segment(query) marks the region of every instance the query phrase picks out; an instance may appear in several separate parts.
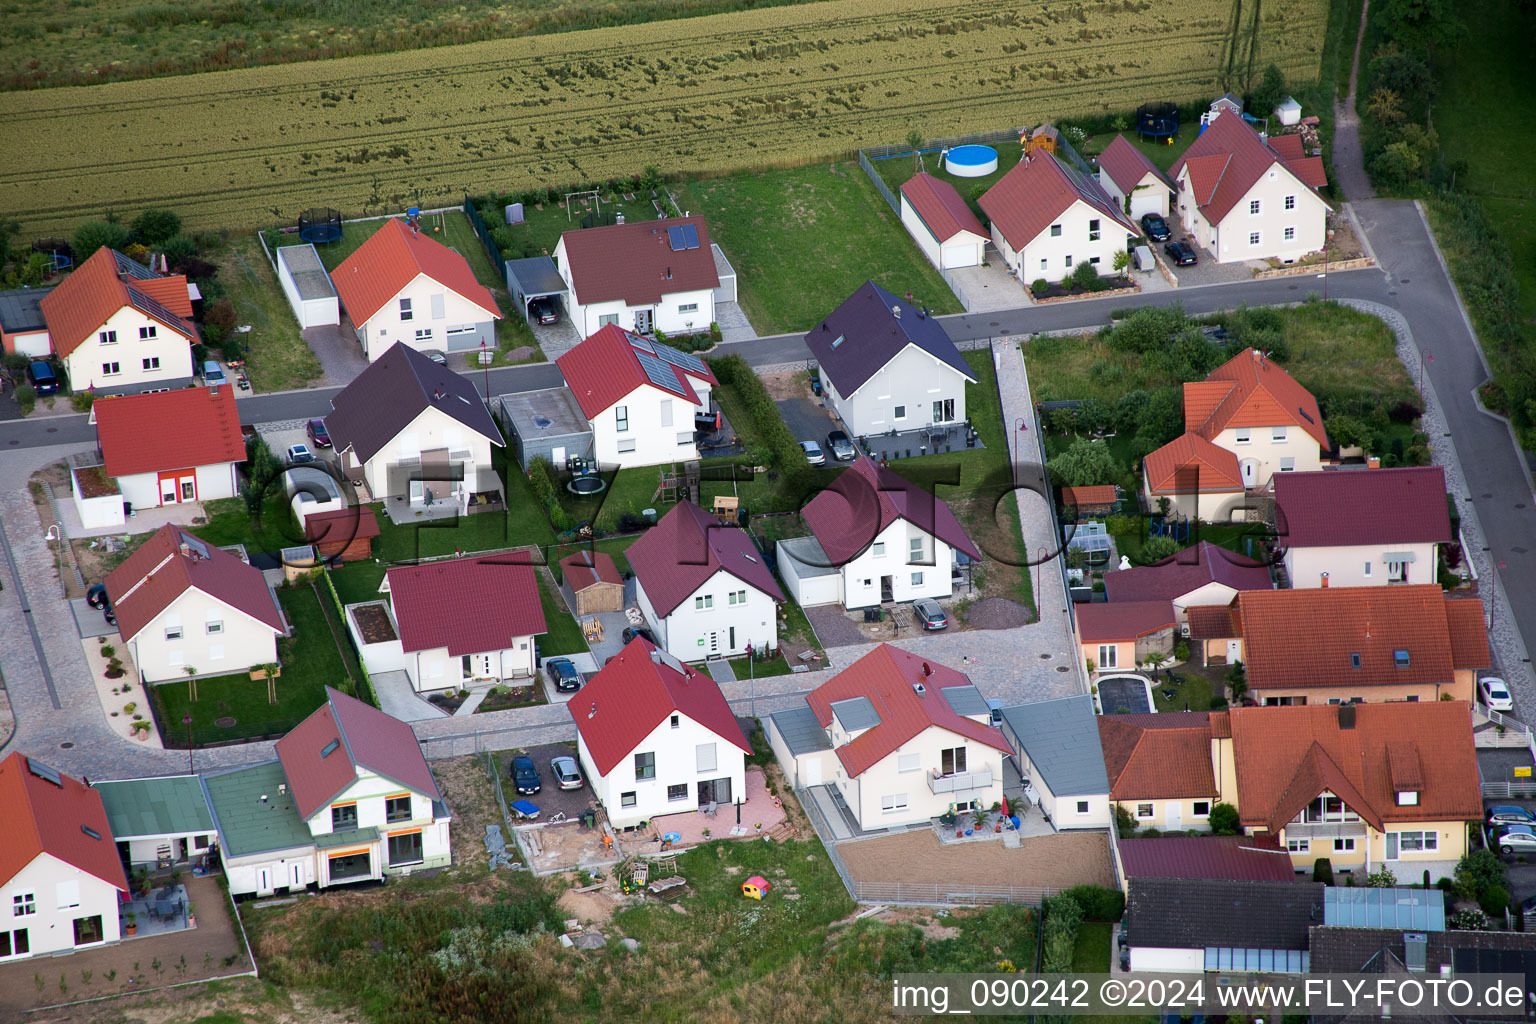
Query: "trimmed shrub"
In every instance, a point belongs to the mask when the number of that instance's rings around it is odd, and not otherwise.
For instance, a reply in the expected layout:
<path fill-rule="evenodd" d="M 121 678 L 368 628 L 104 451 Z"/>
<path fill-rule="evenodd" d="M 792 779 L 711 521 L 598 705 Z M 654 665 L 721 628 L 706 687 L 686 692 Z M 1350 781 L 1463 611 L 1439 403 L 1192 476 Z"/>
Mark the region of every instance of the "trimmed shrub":
<path fill-rule="evenodd" d="M 1212 833 L 1218 835 L 1239 835 L 1241 831 L 1240 818 L 1237 810 L 1231 803 L 1221 802 L 1211 807 L 1208 820 Z"/>
<path fill-rule="evenodd" d="M 1037 296 L 1045 295 L 1050 289 L 1051 285 L 1045 278 L 1037 278 L 1031 283 L 1030 288 L 1032 293 Z"/>
<path fill-rule="evenodd" d="M 1080 885 L 1066 890 L 1062 895 L 1072 898 L 1081 909 L 1083 920 L 1105 922 L 1119 921 L 1123 917 L 1125 908 L 1125 896 L 1120 890 L 1095 885 Z"/>
<path fill-rule="evenodd" d="M 561 504 L 558 497 L 558 485 L 553 466 L 546 458 L 538 457 L 531 461 L 528 471 L 528 478 L 535 495 L 545 510 L 551 524 L 558 533 L 571 529 L 576 524 L 574 518 Z"/>
<path fill-rule="evenodd" d="M 1334 884 L 1334 878 L 1330 859 L 1325 857 L 1315 860 L 1313 871 L 1313 882 L 1321 882 L 1330 886 Z"/>

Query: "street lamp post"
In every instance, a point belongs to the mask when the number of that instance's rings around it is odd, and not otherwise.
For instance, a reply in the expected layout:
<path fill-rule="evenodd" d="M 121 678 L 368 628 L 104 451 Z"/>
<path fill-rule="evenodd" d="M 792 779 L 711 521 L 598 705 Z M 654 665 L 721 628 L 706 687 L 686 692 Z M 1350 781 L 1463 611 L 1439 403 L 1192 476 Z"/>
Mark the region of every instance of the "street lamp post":
<path fill-rule="evenodd" d="M 489 406 L 489 396 L 488 373 L 490 363 L 489 352 L 485 339 L 483 337 L 480 344 L 479 358 L 483 371 L 483 388 L 485 395 L 485 401 Z"/>
<path fill-rule="evenodd" d="M 45 542 L 58 542 L 58 546 L 55 550 L 57 573 L 61 587 L 67 591 L 63 577 L 62 566 L 62 531 L 59 524 L 54 524 L 49 526 L 45 535 Z"/>
<path fill-rule="evenodd" d="M 187 728 L 188 755 L 189 757 L 189 774 L 195 774 L 193 760 L 192 727 L 193 717 L 189 714 L 185 714 L 183 718 L 183 723 Z"/>

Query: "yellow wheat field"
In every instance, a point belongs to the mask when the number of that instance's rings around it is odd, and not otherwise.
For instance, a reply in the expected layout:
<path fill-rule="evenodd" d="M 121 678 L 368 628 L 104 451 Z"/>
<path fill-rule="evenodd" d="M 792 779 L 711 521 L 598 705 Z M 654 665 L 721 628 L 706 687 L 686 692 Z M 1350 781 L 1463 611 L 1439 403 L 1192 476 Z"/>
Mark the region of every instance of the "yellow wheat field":
<path fill-rule="evenodd" d="M 350 214 L 457 201 L 464 192 L 552 185 L 631 174 L 653 164 L 669 172 L 707 172 L 807 162 L 902 139 L 912 127 L 937 137 L 1212 95 L 1232 15 L 1233 0 L 1022 0 L 835 0 L 826 3 L 385 55 L 0 96 L 4 207 L 30 231 L 63 230 L 112 208 L 130 215 L 147 204 L 175 208 L 192 227 L 244 227 L 291 219 L 309 205 L 332 205 Z M 1274 60 L 1293 81 L 1315 79 L 1325 28 L 1327 0 L 1268 0 L 1262 7 L 1258 67 Z"/>

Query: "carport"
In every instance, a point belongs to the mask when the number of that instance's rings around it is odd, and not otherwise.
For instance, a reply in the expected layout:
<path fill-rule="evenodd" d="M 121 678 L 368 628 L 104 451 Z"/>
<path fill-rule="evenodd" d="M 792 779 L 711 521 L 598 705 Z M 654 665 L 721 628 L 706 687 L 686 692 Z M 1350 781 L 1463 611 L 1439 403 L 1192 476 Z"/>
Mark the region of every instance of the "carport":
<path fill-rule="evenodd" d="M 528 319 L 528 305 L 535 298 L 548 297 L 557 299 L 563 308 L 568 308 L 567 286 L 552 258 L 546 256 L 512 260 L 505 262 L 505 271 L 508 287 L 524 317 Z"/>

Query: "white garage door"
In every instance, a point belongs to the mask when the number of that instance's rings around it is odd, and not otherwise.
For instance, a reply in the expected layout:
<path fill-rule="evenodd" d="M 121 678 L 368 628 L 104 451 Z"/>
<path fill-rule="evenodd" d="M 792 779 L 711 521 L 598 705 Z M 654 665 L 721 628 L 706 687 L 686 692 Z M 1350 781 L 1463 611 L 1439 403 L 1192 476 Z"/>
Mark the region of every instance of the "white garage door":
<path fill-rule="evenodd" d="M 973 240 L 961 243 L 957 243 L 944 246 L 942 250 L 942 269 L 947 269 L 976 266 L 980 263 L 979 254 L 981 245 Z"/>

